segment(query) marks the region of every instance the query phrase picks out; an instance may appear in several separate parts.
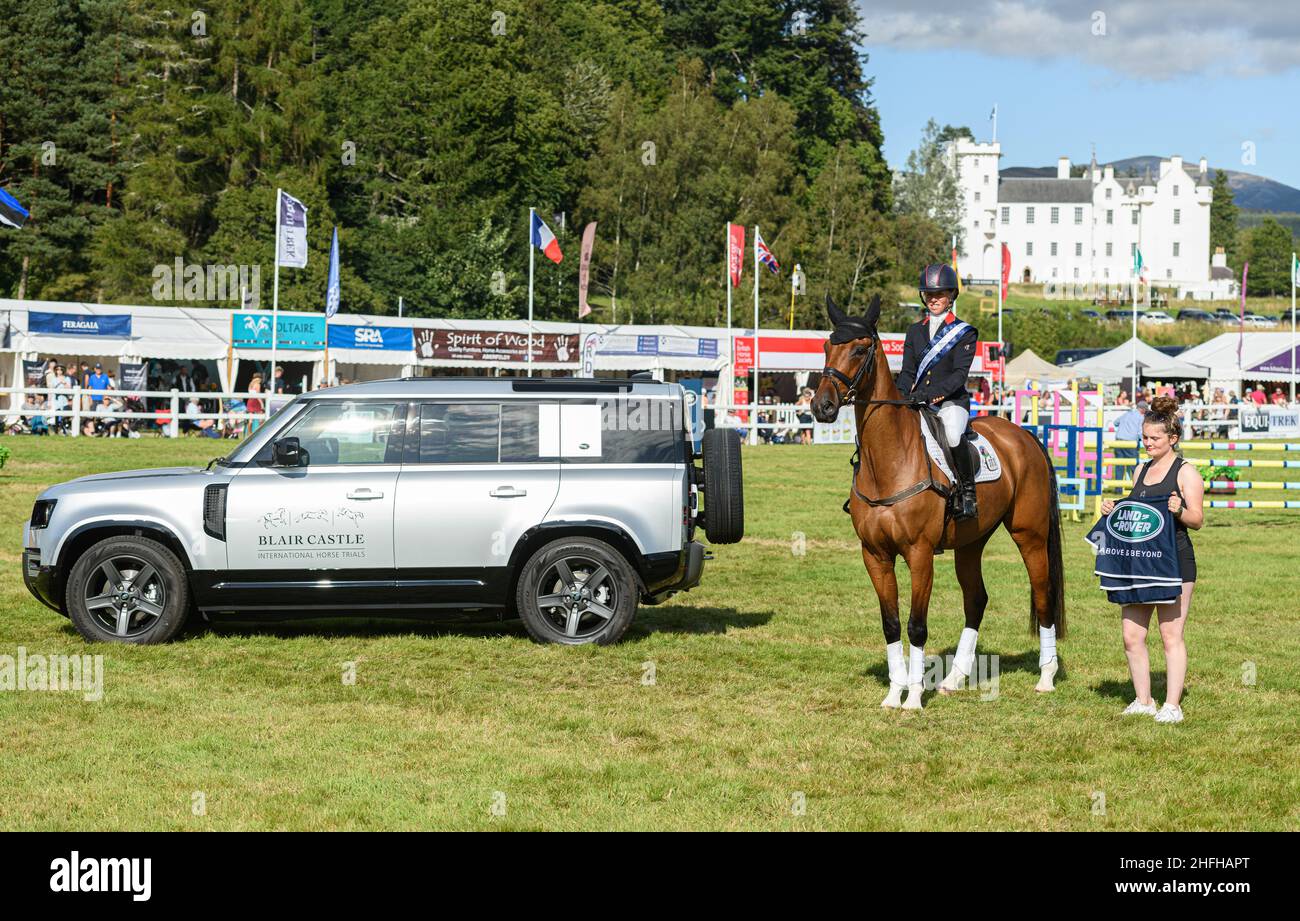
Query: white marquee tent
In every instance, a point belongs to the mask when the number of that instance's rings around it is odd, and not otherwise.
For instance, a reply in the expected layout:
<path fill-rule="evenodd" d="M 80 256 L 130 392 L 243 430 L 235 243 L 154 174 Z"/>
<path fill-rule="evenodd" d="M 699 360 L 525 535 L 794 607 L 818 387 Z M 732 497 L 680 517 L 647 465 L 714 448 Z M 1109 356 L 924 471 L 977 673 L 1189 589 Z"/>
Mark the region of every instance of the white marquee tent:
<path fill-rule="evenodd" d="M 1209 375 L 1208 367 L 1182 359 L 1184 356 L 1171 357 L 1138 339 L 1136 343 L 1137 363 L 1139 377 L 1144 379 L 1163 380 L 1206 379 Z M 1101 354 L 1062 366 L 1080 377 L 1086 377 L 1096 381 L 1112 383 L 1131 376 L 1132 370 L 1135 340 L 1131 338 L 1123 344 Z"/>

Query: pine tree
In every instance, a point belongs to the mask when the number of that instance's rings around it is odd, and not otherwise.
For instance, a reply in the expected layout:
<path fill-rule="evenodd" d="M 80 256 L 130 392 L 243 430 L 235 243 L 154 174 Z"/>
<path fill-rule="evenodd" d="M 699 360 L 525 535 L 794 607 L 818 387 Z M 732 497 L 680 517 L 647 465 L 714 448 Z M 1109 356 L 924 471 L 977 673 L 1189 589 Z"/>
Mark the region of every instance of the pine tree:
<path fill-rule="evenodd" d="M 1210 252 L 1214 253 L 1217 247 L 1224 247 L 1228 264 L 1240 269 L 1238 239 L 1238 209 L 1234 202 L 1233 193 L 1229 184 L 1227 172 L 1223 170 L 1216 170 L 1212 183 L 1212 196 L 1210 216 Z"/>

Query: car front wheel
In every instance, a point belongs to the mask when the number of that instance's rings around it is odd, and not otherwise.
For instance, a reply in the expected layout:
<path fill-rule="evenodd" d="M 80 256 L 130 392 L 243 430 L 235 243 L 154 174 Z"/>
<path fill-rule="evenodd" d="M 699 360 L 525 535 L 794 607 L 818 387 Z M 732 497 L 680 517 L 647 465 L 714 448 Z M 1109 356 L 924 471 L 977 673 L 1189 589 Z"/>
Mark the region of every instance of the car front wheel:
<path fill-rule="evenodd" d="M 183 566 L 170 549 L 156 541 L 140 537 L 112 537 L 93 544 L 75 563 L 69 577 L 66 595 L 66 606 L 74 626 L 87 641 L 139 644 L 163 643 L 173 638 L 184 625 L 190 606 L 189 590 Z"/>
<path fill-rule="evenodd" d="M 519 577 L 515 598 L 516 608 L 530 636 L 536 641 L 575 645 L 591 643 L 605 645 L 617 642 L 623 635 L 636 612 L 638 593 L 636 576 L 625 558 L 611 546 L 598 539 L 558 539 L 544 546 L 529 559 Z"/>

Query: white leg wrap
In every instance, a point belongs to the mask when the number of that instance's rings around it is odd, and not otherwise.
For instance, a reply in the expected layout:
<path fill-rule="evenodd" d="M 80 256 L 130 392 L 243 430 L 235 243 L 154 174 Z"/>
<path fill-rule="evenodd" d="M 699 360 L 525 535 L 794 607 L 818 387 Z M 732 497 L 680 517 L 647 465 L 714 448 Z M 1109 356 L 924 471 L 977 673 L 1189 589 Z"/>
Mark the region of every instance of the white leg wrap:
<path fill-rule="evenodd" d="M 963 676 L 969 677 L 973 671 L 978 631 L 970 628 L 963 628 L 954 658 L 953 667 L 961 672 Z"/>
<path fill-rule="evenodd" d="M 887 645 L 886 651 L 890 683 L 902 687 L 907 684 L 908 674 L 904 660 L 903 646 L 900 640 Z"/>
<path fill-rule="evenodd" d="M 925 670 L 925 654 L 923 648 L 909 645 L 909 661 L 908 682 L 909 686 L 922 684 Z"/>
<path fill-rule="evenodd" d="M 1047 628 L 1039 627 L 1040 643 L 1040 656 L 1039 663 L 1041 668 L 1056 659 L 1056 629 L 1055 625 Z"/>

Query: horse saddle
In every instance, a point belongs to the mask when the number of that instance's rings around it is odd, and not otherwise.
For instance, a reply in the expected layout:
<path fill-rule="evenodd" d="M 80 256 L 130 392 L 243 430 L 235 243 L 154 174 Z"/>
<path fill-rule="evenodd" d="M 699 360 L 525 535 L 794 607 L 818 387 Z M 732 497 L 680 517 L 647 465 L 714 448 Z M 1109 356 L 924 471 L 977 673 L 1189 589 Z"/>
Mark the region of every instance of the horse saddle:
<path fill-rule="evenodd" d="M 991 443 L 984 436 L 968 430 L 967 437 L 960 442 L 957 448 L 949 448 L 943 433 L 942 423 L 937 413 L 927 407 L 921 414 L 924 421 L 922 428 L 927 453 L 952 484 L 957 481 L 952 468 L 951 450 L 969 450 L 973 456 L 972 469 L 976 471 L 975 480 L 976 484 L 998 480 L 1001 475 L 1001 462 Z"/>

